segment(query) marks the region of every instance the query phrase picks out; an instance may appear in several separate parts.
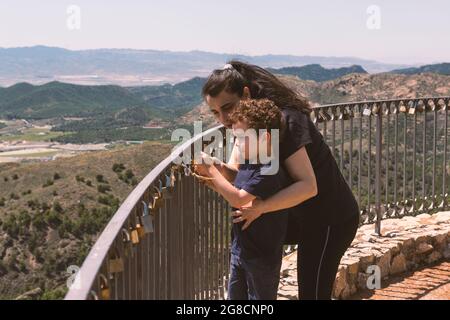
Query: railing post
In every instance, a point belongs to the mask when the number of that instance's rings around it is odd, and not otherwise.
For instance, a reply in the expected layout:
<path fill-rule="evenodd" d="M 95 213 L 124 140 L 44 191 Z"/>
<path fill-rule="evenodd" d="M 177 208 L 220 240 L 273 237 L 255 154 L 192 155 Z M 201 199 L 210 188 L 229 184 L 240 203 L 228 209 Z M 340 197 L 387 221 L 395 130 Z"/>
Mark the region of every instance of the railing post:
<path fill-rule="evenodd" d="M 381 222 L 382 218 L 381 207 L 381 172 L 382 150 L 382 114 L 383 114 L 381 109 L 383 105 L 379 105 L 377 110 L 376 117 L 376 171 L 375 183 L 376 193 L 376 214 L 375 233 L 381 236 Z"/>

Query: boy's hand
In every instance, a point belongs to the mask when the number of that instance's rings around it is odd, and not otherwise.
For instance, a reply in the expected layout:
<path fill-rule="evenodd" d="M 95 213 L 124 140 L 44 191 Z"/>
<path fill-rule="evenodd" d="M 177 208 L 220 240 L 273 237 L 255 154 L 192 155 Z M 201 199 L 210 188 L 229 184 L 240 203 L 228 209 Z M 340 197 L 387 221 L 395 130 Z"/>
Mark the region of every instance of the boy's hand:
<path fill-rule="evenodd" d="M 210 171 L 209 173 L 210 168 L 213 164 L 220 163 L 220 162 L 217 158 L 209 156 L 209 155 L 203 152 L 201 152 L 201 162 L 199 163 L 195 163 L 193 164 L 193 168 L 195 173 L 201 176 L 210 176 Z"/>
<path fill-rule="evenodd" d="M 233 218 L 234 216 L 233 223 L 239 223 L 243 221 L 245 221 L 245 222 L 241 230 L 244 230 L 249 227 L 252 222 L 258 218 L 264 213 L 263 208 L 264 210 L 264 201 L 260 199 L 254 199 L 251 203 L 250 205 L 241 207 L 240 209 L 233 212 L 232 213 Z"/>

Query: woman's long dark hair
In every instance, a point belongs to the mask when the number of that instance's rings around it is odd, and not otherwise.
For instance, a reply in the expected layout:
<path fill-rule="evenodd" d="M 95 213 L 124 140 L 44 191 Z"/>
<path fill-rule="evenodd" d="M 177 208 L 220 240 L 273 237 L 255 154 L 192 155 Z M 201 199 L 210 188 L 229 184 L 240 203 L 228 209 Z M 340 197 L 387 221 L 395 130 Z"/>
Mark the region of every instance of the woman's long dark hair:
<path fill-rule="evenodd" d="M 274 102 L 279 108 L 286 107 L 293 107 L 308 114 L 310 113 L 312 109 L 307 99 L 296 93 L 271 73 L 264 69 L 258 66 L 249 64 L 236 60 L 232 60 L 227 63 L 232 67 L 221 69 L 217 69 L 212 72 L 203 87 L 202 92 L 203 97 L 209 95 L 214 97 L 224 90 L 227 92 L 236 94 L 241 98 L 245 86 L 249 87 L 251 98 L 256 99 L 266 98 Z"/>

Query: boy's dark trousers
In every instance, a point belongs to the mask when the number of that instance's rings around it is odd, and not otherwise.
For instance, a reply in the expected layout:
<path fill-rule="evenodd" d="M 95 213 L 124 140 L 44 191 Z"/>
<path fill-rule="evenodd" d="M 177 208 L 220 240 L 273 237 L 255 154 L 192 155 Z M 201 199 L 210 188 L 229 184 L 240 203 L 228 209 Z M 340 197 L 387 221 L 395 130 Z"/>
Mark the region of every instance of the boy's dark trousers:
<path fill-rule="evenodd" d="M 231 253 L 230 270 L 230 276 L 228 288 L 228 300 L 276 300 L 280 276 L 281 262 L 281 258 L 275 263 L 269 263 L 265 260 L 257 258 L 255 259 L 243 259 Z"/>

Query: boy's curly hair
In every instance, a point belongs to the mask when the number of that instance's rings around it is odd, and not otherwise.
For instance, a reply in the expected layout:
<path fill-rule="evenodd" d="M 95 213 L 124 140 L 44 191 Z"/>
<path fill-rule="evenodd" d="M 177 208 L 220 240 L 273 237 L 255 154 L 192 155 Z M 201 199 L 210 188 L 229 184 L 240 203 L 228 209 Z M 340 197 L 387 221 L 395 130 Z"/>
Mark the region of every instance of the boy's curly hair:
<path fill-rule="evenodd" d="M 232 123 L 242 121 L 246 123 L 248 127 L 256 130 L 265 129 L 268 131 L 272 129 L 282 129 L 282 115 L 280 110 L 274 102 L 265 98 L 263 99 L 251 99 L 241 100 L 238 105 L 229 116 Z"/>

